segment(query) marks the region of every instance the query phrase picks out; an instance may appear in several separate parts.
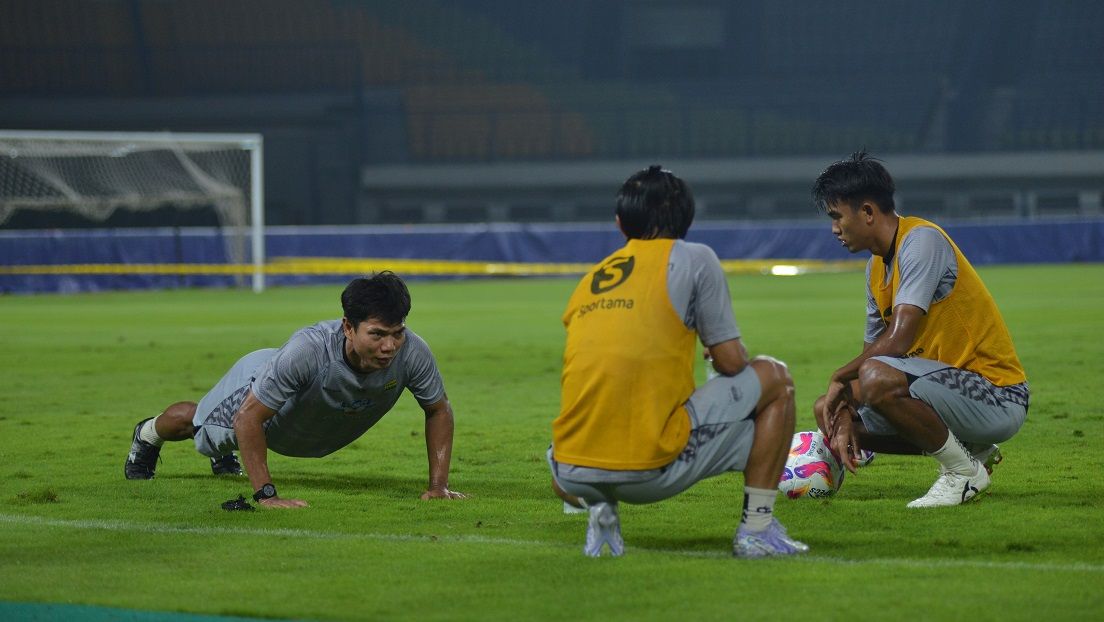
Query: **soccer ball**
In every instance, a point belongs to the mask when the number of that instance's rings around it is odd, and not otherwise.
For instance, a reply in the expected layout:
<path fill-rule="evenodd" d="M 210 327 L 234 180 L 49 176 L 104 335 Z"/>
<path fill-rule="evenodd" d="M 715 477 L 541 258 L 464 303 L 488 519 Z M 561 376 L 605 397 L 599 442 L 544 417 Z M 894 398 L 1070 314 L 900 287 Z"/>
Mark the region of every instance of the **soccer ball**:
<path fill-rule="evenodd" d="M 845 472 L 842 462 L 829 447 L 825 438 L 819 431 L 797 432 L 793 437 L 791 447 L 779 483 L 779 490 L 791 498 L 823 498 L 833 496 L 842 484 Z"/>

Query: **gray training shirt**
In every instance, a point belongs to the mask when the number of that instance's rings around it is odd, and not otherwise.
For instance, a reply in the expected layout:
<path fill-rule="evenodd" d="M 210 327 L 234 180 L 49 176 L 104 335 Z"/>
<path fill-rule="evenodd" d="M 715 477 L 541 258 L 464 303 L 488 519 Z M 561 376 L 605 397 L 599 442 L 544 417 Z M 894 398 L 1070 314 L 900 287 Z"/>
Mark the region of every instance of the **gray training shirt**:
<path fill-rule="evenodd" d="M 951 293 L 957 278 L 957 260 L 951 244 L 939 231 L 931 227 L 916 227 L 910 231 L 902 242 L 896 256 L 891 261 L 899 262 L 900 276 L 898 288 L 894 295 L 894 305 L 907 304 L 916 306 L 927 312 L 931 305 L 944 299 Z M 886 329 L 869 284 L 873 261 L 883 261 L 882 257 L 872 256 L 866 267 L 867 295 L 866 324 L 864 339 L 865 343 L 871 343 Z M 892 265 L 885 271 L 888 279 L 892 274 Z"/>
<path fill-rule="evenodd" d="M 712 346 L 741 336 L 733 312 L 731 299 L 726 278 L 715 252 L 707 245 L 677 240 L 673 246 L 669 257 L 668 294 L 672 304 L 686 326 L 696 331 L 703 345 Z"/>
<path fill-rule="evenodd" d="M 299 330 L 258 371 L 252 385 L 253 394 L 264 405 L 279 412 L 265 424 L 268 447 L 283 455 L 302 457 L 319 457 L 327 455 L 353 442 L 376 423 L 393 407 L 404 388 L 408 388 L 422 407 L 438 402 L 444 395 L 443 382 L 432 354 L 425 341 L 408 328 L 405 332 L 406 340 L 389 367 L 364 374 L 354 372 L 344 360 L 345 338 L 340 320 L 332 320 Z"/>

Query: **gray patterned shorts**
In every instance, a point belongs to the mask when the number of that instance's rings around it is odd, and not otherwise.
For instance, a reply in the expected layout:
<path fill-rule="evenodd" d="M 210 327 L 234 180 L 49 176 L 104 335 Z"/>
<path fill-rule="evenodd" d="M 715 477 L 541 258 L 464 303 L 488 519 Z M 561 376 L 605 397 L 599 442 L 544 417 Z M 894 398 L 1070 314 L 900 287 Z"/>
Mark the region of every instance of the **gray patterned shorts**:
<path fill-rule="evenodd" d="M 996 386 L 978 374 L 929 359 L 879 356 L 873 358 L 905 373 L 908 378 L 910 394 L 932 407 L 959 440 L 974 443 L 998 443 L 1009 439 L 1020 429 L 1026 419 L 1029 402 L 1029 388 L 1027 382 L 1005 387 Z M 864 405 L 858 411 L 868 432 L 875 435 L 896 435 L 896 430 L 884 417 L 872 408 Z"/>

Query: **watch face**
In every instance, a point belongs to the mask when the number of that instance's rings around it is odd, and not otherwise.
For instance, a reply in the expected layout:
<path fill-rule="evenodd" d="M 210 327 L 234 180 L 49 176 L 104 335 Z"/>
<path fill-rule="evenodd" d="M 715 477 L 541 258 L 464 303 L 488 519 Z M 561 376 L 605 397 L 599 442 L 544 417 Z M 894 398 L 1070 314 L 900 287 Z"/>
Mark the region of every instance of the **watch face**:
<path fill-rule="evenodd" d="M 276 490 L 273 484 L 267 484 L 262 487 L 261 491 L 262 495 L 266 498 L 270 498 L 276 496 Z"/>

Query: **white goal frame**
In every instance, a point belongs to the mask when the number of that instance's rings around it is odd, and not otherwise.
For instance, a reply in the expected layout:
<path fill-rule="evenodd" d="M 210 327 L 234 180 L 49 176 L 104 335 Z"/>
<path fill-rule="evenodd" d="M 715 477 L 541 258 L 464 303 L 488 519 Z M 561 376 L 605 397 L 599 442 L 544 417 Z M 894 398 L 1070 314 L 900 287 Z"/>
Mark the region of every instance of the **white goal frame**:
<path fill-rule="evenodd" d="M 33 140 L 50 140 L 76 142 L 86 141 L 95 143 L 118 142 L 122 148 L 128 145 L 163 146 L 170 149 L 172 144 L 196 146 L 207 144 L 224 147 L 231 145 L 249 153 L 250 163 L 250 230 L 252 258 L 252 290 L 259 293 L 265 290 L 265 260 L 263 174 L 263 138 L 262 134 L 242 133 L 117 132 L 13 130 L 0 130 L 0 140 L 28 141 Z"/>

